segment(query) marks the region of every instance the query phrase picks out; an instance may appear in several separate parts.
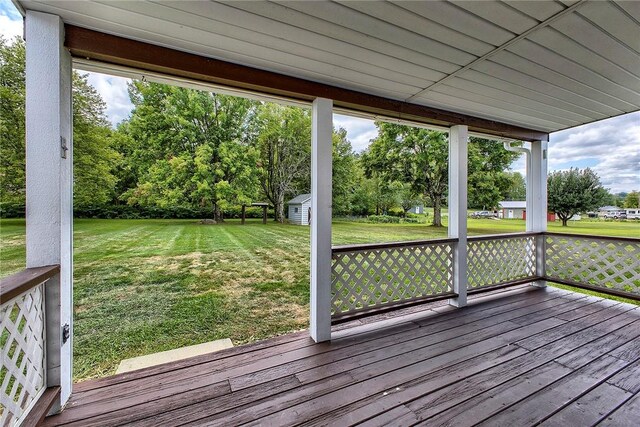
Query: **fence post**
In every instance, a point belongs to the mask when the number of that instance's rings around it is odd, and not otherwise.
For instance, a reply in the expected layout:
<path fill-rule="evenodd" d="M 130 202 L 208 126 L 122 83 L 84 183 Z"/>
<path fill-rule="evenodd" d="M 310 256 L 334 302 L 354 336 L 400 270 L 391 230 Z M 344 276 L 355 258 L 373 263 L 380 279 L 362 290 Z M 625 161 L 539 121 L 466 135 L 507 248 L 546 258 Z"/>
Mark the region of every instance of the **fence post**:
<path fill-rule="evenodd" d="M 56 264 L 60 264 L 60 273 L 52 278 L 45 289 L 46 339 L 46 386 L 61 386 L 61 400 L 53 404 L 52 412 L 59 412 L 71 395 L 72 377 L 72 231 L 73 224 L 72 203 L 72 161 L 73 155 L 72 128 L 71 85 L 72 68 L 70 55 L 64 46 L 64 29 L 62 19 L 56 15 L 31 11 L 27 11 L 25 28 L 26 42 L 26 253 L 27 268 Z"/>
<path fill-rule="evenodd" d="M 459 295 L 449 300 L 449 304 L 458 307 L 464 307 L 467 303 L 467 175 L 468 137 L 468 128 L 464 125 L 451 126 L 449 132 L 449 193 L 448 206 L 449 210 L 448 225 L 448 234 L 450 238 L 457 238 L 458 242 L 454 246 L 453 275 L 453 291 Z"/>
<path fill-rule="evenodd" d="M 527 231 L 543 233 L 547 231 L 547 183 L 548 141 L 535 141 L 531 143 L 531 159 L 527 166 L 527 175 L 526 179 L 527 187 L 527 207 L 532 211 L 527 213 L 527 218 L 526 223 Z M 536 275 L 540 277 L 545 277 L 545 239 L 544 235 L 536 236 Z M 546 280 L 538 280 L 533 285 L 542 287 L 546 286 Z"/>
<path fill-rule="evenodd" d="M 332 199 L 332 134 L 333 130 L 332 117 L 333 102 L 329 99 L 318 98 L 313 101 L 312 114 L 312 159 L 311 200 L 312 217 L 311 224 L 311 289 L 310 312 L 310 335 L 317 342 L 329 341 L 331 337 L 331 262 L 332 258 L 331 241 Z"/>

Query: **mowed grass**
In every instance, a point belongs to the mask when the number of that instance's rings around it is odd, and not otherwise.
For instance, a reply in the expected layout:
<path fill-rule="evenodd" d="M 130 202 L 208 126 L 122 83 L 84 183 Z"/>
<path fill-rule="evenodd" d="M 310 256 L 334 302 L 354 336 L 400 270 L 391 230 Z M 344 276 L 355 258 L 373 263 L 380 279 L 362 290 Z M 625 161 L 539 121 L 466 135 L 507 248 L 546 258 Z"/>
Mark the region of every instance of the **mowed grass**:
<path fill-rule="evenodd" d="M 193 220 L 75 220 L 74 235 L 74 379 L 79 380 L 112 374 L 122 359 L 228 337 L 237 345 L 305 328 L 308 324 L 309 296 L 309 228 L 250 220 L 244 227 L 236 220 L 217 225 L 202 225 Z M 446 228 L 436 228 L 422 224 L 377 224 L 335 221 L 333 227 L 333 245 L 410 240 L 446 237 Z M 1 220 L 0 225 L 0 276 L 24 269 L 24 220 Z M 640 237 L 640 223 L 626 222 L 578 222 L 565 229 L 558 224 L 550 224 L 550 231 L 619 236 Z M 524 231 L 524 220 L 475 220 L 469 219 L 469 233 L 473 235 Z"/>

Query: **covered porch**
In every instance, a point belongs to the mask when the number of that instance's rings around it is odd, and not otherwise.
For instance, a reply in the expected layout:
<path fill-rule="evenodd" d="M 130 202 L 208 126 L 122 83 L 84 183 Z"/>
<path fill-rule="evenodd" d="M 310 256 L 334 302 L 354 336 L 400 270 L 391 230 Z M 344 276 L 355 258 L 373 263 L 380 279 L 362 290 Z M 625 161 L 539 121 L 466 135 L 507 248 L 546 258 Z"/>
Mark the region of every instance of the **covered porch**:
<path fill-rule="evenodd" d="M 212 2 L 149 4 L 15 1 L 24 13 L 27 45 L 27 270 L 2 281 L 3 348 L 2 421 L 5 425 L 209 425 L 267 424 L 472 425 L 596 424 L 633 425 L 639 411 L 640 315 L 637 307 L 545 286 L 551 281 L 634 299 L 640 298 L 640 239 L 547 233 L 547 191 L 548 133 L 640 109 L 639 56 L 640 9 L 635 4 L 610 2 L 487 3 L 481 7 L 466 3 L 440 2 L 399 6 L 391 3 L 240 3 L 235 5 Z M 312 107 L 311 252 L 310 330 L 183 361 L 72 385 L 73 301 L 71 67 L 135 77 Z M 331 246 L 332 115 L 335 111 L 443 130 L 449 133 L 448 239 L 365 245 Z M 508 145 L 515 141 L 527 142 L 527 214 L 525 233 L 467 237 L 467 155 L 469 134 L 497 139 Z"/>
<path fill-rule="evenodd" d="M 444 303 L 424 305 L 345 324 L 332 330 L 332 341 L 316 344 L 305 331 L 174 363 L 77 384 L 64 412 L 46 419 L 44 426 L 148 426 L 203 425 L 214 426 L 245 425 L 381 425 L 532 425 L 542 421 L 544 425 L 634 425 L 640 406 L 637 392 L 640 386 L 640 311 L 636 306 L 551 288 L 519 286 L 472 299 L 464 309 L 454 309 Z"/>

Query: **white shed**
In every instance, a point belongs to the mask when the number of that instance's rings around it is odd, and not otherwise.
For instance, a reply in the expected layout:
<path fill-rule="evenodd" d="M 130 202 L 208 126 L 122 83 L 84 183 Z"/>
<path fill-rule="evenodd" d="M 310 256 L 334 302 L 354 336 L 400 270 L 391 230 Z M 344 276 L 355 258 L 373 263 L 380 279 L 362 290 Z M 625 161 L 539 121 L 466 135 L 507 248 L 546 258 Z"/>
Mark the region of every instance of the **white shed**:
<path fill-rule="evenodd" d="M 290 223 L 300 225 L 309 225 L 310 221 L 311 211 L 311 194 L 301 194 L 292 199 L 288 203 L 289 206 L 288 211 L 288 218 Z"/>
<path fill-rule="evenodd" d="M 424 214 L 424 205 L 422 204 L 418 204 L 414 206 L 408 211 L 408 213 L 417 214 Z"/>
<path fill-rule="evenodd" d="M 526 201 L 501 201 L 499 203 L 501 218 L 514 219 L 526 219 Z"/>

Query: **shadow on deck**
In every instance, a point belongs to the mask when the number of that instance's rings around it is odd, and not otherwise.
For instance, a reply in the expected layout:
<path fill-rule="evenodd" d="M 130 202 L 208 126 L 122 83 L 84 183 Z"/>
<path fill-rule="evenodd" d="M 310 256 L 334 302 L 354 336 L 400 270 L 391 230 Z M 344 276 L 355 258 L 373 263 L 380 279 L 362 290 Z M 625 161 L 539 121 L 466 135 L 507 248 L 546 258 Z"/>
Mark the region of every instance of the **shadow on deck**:
<path fill-rule="evenodd" d="M 473 299 L 465 309 L 452 309 L 439 303 L 405 311 L 399 316 L 358 321 L 335 328 L 332 343 L 314 344 L 305 331 L 168 364 L 78 384 L 64 413 L 46 418 L 44 425 L 112 426 L 121 425 L 154 426 L 203 425 L 229 426 L 250 423 L 258 425 L 402 425 L 538 425 L 637 425 L 640 402 L 640 309 L 634 306 L 552 288 L 542 289 L 525 286 Z"/>

